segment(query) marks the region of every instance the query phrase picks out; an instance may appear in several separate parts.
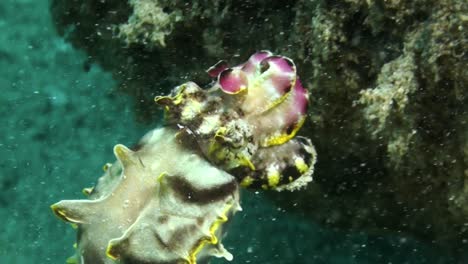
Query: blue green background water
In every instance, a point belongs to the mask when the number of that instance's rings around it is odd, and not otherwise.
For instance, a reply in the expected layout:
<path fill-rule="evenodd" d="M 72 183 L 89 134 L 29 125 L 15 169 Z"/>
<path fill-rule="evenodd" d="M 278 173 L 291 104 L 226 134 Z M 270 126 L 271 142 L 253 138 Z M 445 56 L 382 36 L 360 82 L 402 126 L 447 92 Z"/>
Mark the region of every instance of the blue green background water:
<path fill-rule="evenodd" d="M 112 146 L 117 143 L 131 145 L 150 128 L 157 125 L 159 120 L 150 125 L 137 124 L 134 118 L 132 99 L 113 90 L 116 84 L 110 75 L 94 64 L 87 73 L 83 66 L 87 59 L 85 54 L 74 49 L 56 34 L 48 9 L 48 2 L 44 0 L 1 0 L 0 5 L 0 116 L 0 216 L 2 229 L 0 233 L 0 263 L 64 263 L 66 258 L 72 254 L 75 230 L 52 215 L 49 205 L 59 200 L 82 198 L 81 189 L 94 184 L 101 172 L 102 164 L 113 160 Z M 243 211 L 237 214 L 229 229 L 225 245 L 235 256 L 234 263 L 461 263 L 468 258 L 461 256 L 456 257 L 432 244 L 396 234 L 369 234 L 327 229 L 307 220 L 298 212 L 291 213 L 287 208 L 280 208 L 261 193 L 243 192 Z M 215 263 L 226 263 L 218 259 Z"/>

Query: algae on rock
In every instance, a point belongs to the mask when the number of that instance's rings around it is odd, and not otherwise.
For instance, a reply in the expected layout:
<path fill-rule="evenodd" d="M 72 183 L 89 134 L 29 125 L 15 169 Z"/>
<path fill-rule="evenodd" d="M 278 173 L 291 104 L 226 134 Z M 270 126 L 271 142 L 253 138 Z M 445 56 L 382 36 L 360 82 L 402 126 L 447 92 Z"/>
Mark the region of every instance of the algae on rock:
<path fill-rule="evenodd" d="M 140 43 L 151 48 L 152 45 L 156 45 L 161 47 L 165 47 L 165 37 L 171 34 L 175 23 L 182 19 L 181 14 L 178 12 L 167 13 L 159 6 L 157 1 L 147 1 L 131 0 L 130 3 L 133 8 L 133 13 L 125 24 L 121 24 L 118 28 L 120 37 L 124 39 L 128 45 Z"/>
<path fill-rule="evenodd" d="M 410 101 L 409 96 L 416 92 L 418 85 L 415 74 L 414 54 L 404 54 L 404 57 L 400 57 L 384 65 L 380 74 L 379 73 L 375 88 L 360 91 L 361 95 L 357 103 L 364 106 L 363 111 L 364 117 L 367 121 L 369 132 L 374 138 L 384 135 L 389 139 L 387 147 L 387 151 L 389 158 L 397 164 L 405 155 L 408 151 L 410 141 L 416 131 L 413 127 L 414 121 L 405 111 Z M 398 130 L 388 130 L 386 129 L 393 124 L 400 124 Z"/>

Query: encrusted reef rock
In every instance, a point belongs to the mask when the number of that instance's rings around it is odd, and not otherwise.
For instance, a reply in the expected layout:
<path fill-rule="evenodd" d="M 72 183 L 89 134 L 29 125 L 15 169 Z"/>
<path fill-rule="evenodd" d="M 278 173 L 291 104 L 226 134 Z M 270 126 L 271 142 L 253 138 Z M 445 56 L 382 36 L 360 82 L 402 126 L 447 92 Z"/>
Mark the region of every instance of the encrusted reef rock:
<path fill-rule="evenodd" d="M 219 62 L 208 71 L 209 75 L 217 80 L 207 89 L 202 89 L 193 81 L 175 87 L 169 96 L 156 96 L 155 101 L 165 109 L 167 122 L 164 127 L 151 131 L 131 150 L 122 145 L 114 146 L 114 153 L 118 161 L 104 166 L 104 174 L 94 188 L 86 188 L 82 191 L 89 196 L 89 200 L 64 200 L 51 206 L 56 216 L 75 225 L 78 230 L 76 256 L 71 257 L 69 262 L 84 264 L 117 263 L 128 264 L 207 263 L 210 256 L 218 256 L 230 260 L 234 257 L 221 245 L 222 225 L 230 216 L 241 209 L 239 202 L 239 182 L 243 187 L 293 191 L 305 187 L 312 179 L 317 154 L 309 138 L 295 137 L 305 120 L 309 94 L 302 86 L 296 73 L 295 63 L 287 57 L 275 56 L 268 50 L 253 54 L 248 61 L 232 68 L 225 62 Z"/>
<path fill-rule="evenodd" d="M 466 63 L 467 59 L 468 2 L 455 0 L 379 1 L 348 0 L 330 1 L 323 0 L 267 1 L 198 1 L 133 0 L 128 2 L 112 0 L 95 0 L 75 1 L 53 0 L 51 6 L 58 30 L 75 45 L 88 53 L 91 62 L 96 62 L 113 73 L 125 91 L 135 96 L 138 103 L 138 115 L 143 118 L 152 112 L 148 99 L 154 92 L 154 87 L 168 87 L 183 75 L 199 83 L 209 81 L 195 72 L 201 61 L 207 67 L 218 58 L 243 57 L 249 52 L 268 48 L 294 58 L 304 78 L 302 82 L 312 89 L 314 106 L 309 110 L 311 122 L 301 132 L 312 137 L 321 156 L 315 183 L 308 192 L 275 198 L 287 204 L 292 200 L 298 202 L 297 208 L 310 213 L 310 217 L 333 226 L 380 231 L 401 231 L 444 244 L 461 244 L 468 233 L 465 223 L 468 216 L 468 107 Z"/>

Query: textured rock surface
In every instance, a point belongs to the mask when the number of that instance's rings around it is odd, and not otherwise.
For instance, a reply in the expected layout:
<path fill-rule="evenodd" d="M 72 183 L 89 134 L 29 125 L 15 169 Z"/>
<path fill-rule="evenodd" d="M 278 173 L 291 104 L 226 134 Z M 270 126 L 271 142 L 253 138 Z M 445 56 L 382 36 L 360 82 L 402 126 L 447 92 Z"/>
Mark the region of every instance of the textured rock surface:
<path fill-rule="evenodd" d="M 204 62 L 207 68 L 219 58 L 244 57 L 253 51 L 268 48 L 293 58 L 300 67 L 300 75 L 308 77 L 302 81 L 312 90 L 311 124 L 304 133 L 312 137 L 320 154 L 316 182 L 307 195 L 287 197 L 298 201 L 302 210 L 311 212 L 310 217 L 335 226 L 381 231 L 388 230 L 408 233 L 440 242 L 462 243 L 468 232 L 464 224 L 468 214 L 468 171 L 467 95 L 465 89 L 468 79 L 465 71 L 467 56 L 467 2 L 454 0 L 378 1 L 343 0 L 339 1 L 289 1 L 287 5 L 280 1 L 192 1 L 191 6 L 182 1 L 145 0 L 137 1 L 74 1 L 54 0 L 51 5 L 58 31 L 75 45 L 88 53 L 90 61 L 98 62 L 118 80 L 122 89 L 135 96 L 141 118 L 146 118 L 153 112 L 149 98 L 161 87 L 173 87 L 182 76 L 202 83 L 205 77 L 194 73 Z M 139 5 L 156 6 L 152 13 L 142 14 Z"/>

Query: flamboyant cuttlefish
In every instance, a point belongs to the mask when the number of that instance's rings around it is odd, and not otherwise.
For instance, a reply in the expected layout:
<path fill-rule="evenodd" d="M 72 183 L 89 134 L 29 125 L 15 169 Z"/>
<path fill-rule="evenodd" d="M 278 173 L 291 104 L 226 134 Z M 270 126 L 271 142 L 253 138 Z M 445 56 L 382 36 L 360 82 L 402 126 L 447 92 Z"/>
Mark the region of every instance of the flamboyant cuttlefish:
<path fill-rule="evenodd" d="M 51 206 L 55 215 L 77 227 L 77 254 L 69 259 L 69 263 L 93 264 L 130 263 L 207 263 L 212 255 L 232 260 L 232 256 L 221 244 L 222 226 L 232 214 L 241 209 L 239 202 L 239 186 L 279 190 L 295 190 L 305 186 L 312 178 L 316 154 L 310 140 L 295 135 L 305 120 L 308 100 L 308 94 L 297 77 L 295 65 L 289 58 L 274 55 L 267 51 L 260 51 L 251 56 L 247 62 L 231 68 L 223 60 L 210 68 L 207 73 L 215 79 L 208 89 L 203 89 L 191 81 L 176 87 L 169 96 L 156 96 L 155 102 L 165 107 L 166 125 L 149 132 L 132 151 L 123 145 L 116 145 L 113 150 L 118 161 L 104 166 L 104 174 L 94 188 L 83 189 L 89 200 L 64 200 Z"/>

